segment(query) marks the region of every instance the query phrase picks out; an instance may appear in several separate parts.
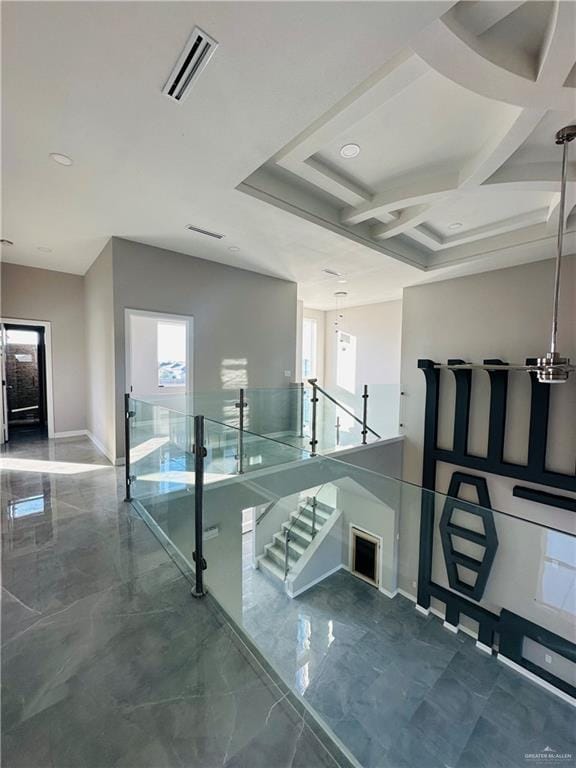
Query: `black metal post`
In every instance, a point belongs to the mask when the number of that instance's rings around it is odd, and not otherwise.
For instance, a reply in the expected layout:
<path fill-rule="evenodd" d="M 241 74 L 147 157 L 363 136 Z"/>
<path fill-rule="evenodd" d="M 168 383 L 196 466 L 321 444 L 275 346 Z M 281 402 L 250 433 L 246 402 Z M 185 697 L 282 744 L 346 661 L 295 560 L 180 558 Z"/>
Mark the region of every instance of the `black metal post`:
<path fill-rule="evenodd" d="M 318 400 L 317 389 L 317 379 L 310 379 L 309 382 L 312 386 L 312 396 L 311 400 L 312 406 L 312 415 L 311 432 L 312 432 L 310 444 L 311 448 L 311 455 L 316 457 L 316 446 L 318 442 L 316 434 L 317 430 L 317 404 Z"/>
<path fill-rule="evenodd" d="M 244 473 L 243 465 L 244 463 L 244 439 L 243 435 L 244 431 L 244 410 L 247 404 L 245 401 L 244 396 L 245 391 L 242 387 L 239 391 L 239 402 L 236 403 L 236 407 L 239 408 L 239 425 L 237 455 L 237 471 L 239 475 Z"/>
<path fill-rule="evenodd" d="M 311 502 L 312 510 L 312 537 L 314 538 L 316 534 L 316 512 L 317 500 L 315 496 L 312 499 L 312 504 Z"/>
<path fill-rule="evenodd" d="M 130 395 L 125 393 L 124 397 L 125 447 L 125 501 L 129 502 L 132 500 L 131 491 L 130 456 L 130 418 L 135 414 L 130 411 Z"/>
<path fill-rule="evenodd" d="M 300 381 L 300 422 L 299 437 L 302 438 L 304 437 L 304 402 L 305 394 L 304 383 Z"/>
<path fill-rule="evenodd" d="M 289 550 L 290 536 L 288 527 L 285 531 L 285 551 L 284 574 L 284 581 L 286 580 L 289 570 Z"/>
<path fill-rule="evenodd" d="M 195 564 L 195 586 L 191 594 L 198 599 L 205 595 L 203 580 L 203 572 L 206 568 L 206 562 L 203 556 L 203 497 L 204 475 L 204 460 L 207 452 L 204 443 L 204 416 L 194 416 L 194 433 L 195 481 L 194 491 L 195 511 L 195 550 L 193 554 L 193 560 Z"/>
<path fill-rule="evenodd" d="M 362 444 L 367 444 L 367 434 L 368 430 L 367 425 L 367 418 L 368 396 L 368 386 L 364 385 L 362 398 L 363 400 L 363 408 L 362 431 L 361 430 L 362 438 Z"/>

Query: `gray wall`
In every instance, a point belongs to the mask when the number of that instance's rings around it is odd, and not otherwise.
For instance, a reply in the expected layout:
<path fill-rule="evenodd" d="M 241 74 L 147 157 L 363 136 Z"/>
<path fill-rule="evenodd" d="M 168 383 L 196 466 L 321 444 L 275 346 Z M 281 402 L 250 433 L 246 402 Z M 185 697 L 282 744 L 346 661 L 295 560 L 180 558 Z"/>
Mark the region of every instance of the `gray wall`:
<path fill-rule="evenodd" d="M 7 318 L 46 321 L 51 322 L 54 417 L 55 434 L 73 431 L 80 431 L 86 428 L 85 366 L 84 361 L 84 280 L 82 276 L 6 263 L 1 265 L 2 275 L 2 303 L 0 315 Z"/>
<path fill-rule="evenodd" d="M 243 386 L 258 387 L 286 386 L 295 374 L 297 296 L 296 284 L 282 280 L 118 238 L 113 238 L 116 414 L 116 456 L 123 456 L 122 397 L 125 387 L 124 309 L 129 308 L 194 316 L 194 390 L 199 393 Z"/>
<path fill-rule="evenodd" d="M 113 272 L 112 245 L 110 241 L 85 276 L 86 355 L 87 387 L 87 427 L 93 439 L 113 462 L 116 458 L 115 441 L 115 395 L 114 364 L 114 331 Z"/>
<path fill-rule="evenodd" d="M 475 363 L 487 358 L 500 358 L 509 362 L 523 363 L 526 358 L 542 355 L 549 347 L 554 261 L 548 260 L 502 270 L 409 288 L 404 291 L 402 341 L 402 390 L 406 393 L 404 405 L 405 439 L 403 478 L 412 483 L 421 484 L 425 390 L 424 376 L 417 366 L 418 358 L 429 358 L 441 363 L 454 356 Z M 534 533 L 534 526 L 506 521 L 500 516 L 496 524 L 501 527 L 502 546 L 486 594 L 494 603 L 506 599 L 511 610 L 522 605 L 525 616 L 537 598 L 527 591 L 540 580 L 537 570 L 542 564 L 544 545 Z M 548 466 L 567 473 L 576 471 L 576 377 L 572 376 L 569 383 L 552 387 Z M 517 462 L 526 462 L 530 398 L 529 377 L 522 372 L 510 376 L 505 459 Z M 493 508 L 574 532 L 574 516 L 570 513 L 514 498 L 512 492 L 513 480 L 489 475 L 488 484 Z M 576 257 L 565 258 L 562 275 L 559 347 L 563 354 L 576 360 Z M 487 374 L 477 373 L 473 379 L 471 431 L 469 449 L 472 453 L 485 454 L 487 442 L 489 391 Z M 402 524 L 416 522 L 416 516 L 404 513 L 408 503 L 403 503 L 400 543 L 402 561 L 412 566 L 401 587 L 411 592 L 417 566 L 418 530 Z M 439 445 L 450 448 L 453 425 L 454 376 L 443 372 L 440 414 Z M 519 563 L 510 554 L 522 550 L 535 571 L 529 577 L 523 569 L 520 579 Z M 453 467 L 441 465 L 438 475 L 438 490 L 446 492 Z M 442 579 L 444 565 L 436 561 L 435 578 Z M 517 543 L 506 552 L 505 541 L 513 537 Z M 411 501 L 418 506 L 418 494 L 410 493 Z M 534 620 L 542 624 L 541 617 L 534 615 Z M 501 564 L 506 556 L 508 569 Z M 437 547 L 435 559 L 442 557 Z"/>

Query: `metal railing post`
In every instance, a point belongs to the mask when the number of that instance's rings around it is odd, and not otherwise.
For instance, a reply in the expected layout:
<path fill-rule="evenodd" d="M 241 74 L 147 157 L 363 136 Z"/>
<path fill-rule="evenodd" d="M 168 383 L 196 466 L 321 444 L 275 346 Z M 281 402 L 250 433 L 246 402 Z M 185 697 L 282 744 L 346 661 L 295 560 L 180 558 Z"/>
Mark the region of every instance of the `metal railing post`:
<path fill-rule="evenodd" d="M 203 510 L 204 460 L 207 453 L 204 443 L 204 416 L 194 416 L 194 469 L 195 475 L 194 496 L 195 518 L 194 524 L 195 538 L 195 549 L 193 553 L 193 560 L 195 564 L 195 585 L 191 592 L 194 597 L 200 598 L 205 595 L 203 580 L 203 572 L 206 568 L 206 562 L 203 556 Z"/>
<path fill-rule="evenodd" d="M 285 552 L 284 575 L 284 580 L 286 580 L 288 574 L 289 568 L 289 546 L 290 538 L 288 528 L 285 531 Z"/>
<path fill-rule="evenodd" d="M 124 394 L 125 436 L 125 501 L 129 502 L 132 500 L 131 491 L 131 485 L 132 479 L 130 471 L 131 470 L 130 459 L 130 420 L 135 414 L 135 412 L 130 410 L 130 394 Z"/>
<path fill-rule="evenodd" d="M 304 437 L 304 402 L 305 394 L 304 383 L 300 381 L 300 420 L 299 437 L 302 438 Z"/>
<path fill-rule="evenodd" d="M 340 429 L 341 425 L 340 422 L 340 418 L 338 415 L 336 418 L 336 423 L 335 427 L 336 431 L 336 445 L 339 446 L 340 444 Z"/>
<path fill-rule="evenodd" d="M 237 474 L 244 474 L 244 439 L 243 435 L 244 431 L 244 410 L 247 405 L 244 398 L 245 391 L 242 387 L 239 391 L 239 401 L 235 404 L 239 411 L 239 428 L 238 437 L 237 460 Z"/>
<path fill-rule="evenodd" d="M 361 430 L 362 438 L 362 444 L 366 445 L 367 441 L 367 434 L 368 430 L 367 425 L 367 419 L 368 397 L 368 386 L 364 385 L 362 398 L 363 400 L 363 408 L 362 431 Z"/>
<path fill-rule="evenodd" d="M 316 432 L 317 434 L 317 405 L 318 401 L 317 386 L 317 379 L 310 379 L 309 382 L 312 386 L 312 396 L 311 400 L 312 406 L 311 440 L 310 443 L 312 456 L 316 456 L 316 446 L 318 442 Z"/>
<path fill-rule="evenodd" d="M 312 497 L 312 537 L 314 538 L 316 534 L 316 510 L 317 500 L 315 495 L 314 497 Z"/>

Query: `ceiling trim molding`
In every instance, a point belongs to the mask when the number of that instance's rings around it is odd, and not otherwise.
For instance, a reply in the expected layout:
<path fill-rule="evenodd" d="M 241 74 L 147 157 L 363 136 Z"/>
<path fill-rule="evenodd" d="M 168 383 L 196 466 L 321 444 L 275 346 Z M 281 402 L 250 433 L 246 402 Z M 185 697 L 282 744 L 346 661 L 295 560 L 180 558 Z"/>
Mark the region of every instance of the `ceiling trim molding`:
<path fill-rule="evenodd" d="M 567 66 L 567 49 L 573 53 L 573 42 L 567 44 L 565 39 L 566 29 L 574 29 L 574 3 L 556 1 L 557 6 L 553 20 L 553 29 L 549 34 L 549 43 L 541 60 L 538 78 L 534 82 L 494 63 L 483 54 L 480 41 L 451 16 L 446 16 L 435 21 L 419 34 L 413 44 L 413 49 L 430 67 L 443 76 L 473 92 L 494 100 L 529 109 L 564 111 L 569 113 L 574 109 L 575 90 L 564 83 L 574 62 L 573 55 L 571 65 Z M 562 47 L 561 53 L 555 50 L 556 46 Z"/>

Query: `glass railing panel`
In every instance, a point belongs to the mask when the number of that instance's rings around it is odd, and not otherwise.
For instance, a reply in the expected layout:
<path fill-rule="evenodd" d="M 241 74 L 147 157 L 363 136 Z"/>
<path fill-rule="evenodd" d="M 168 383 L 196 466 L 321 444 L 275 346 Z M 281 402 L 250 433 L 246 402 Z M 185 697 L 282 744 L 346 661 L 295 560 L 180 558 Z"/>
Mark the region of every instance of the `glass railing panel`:
<path fill-rule="evenodd" d="M 311 457 L 301 449 L 217 422 L 205 419 L 206 455 L 203 520 L 206 587 L 296 695 L 302 697 L 317 720 L 362 764 L 366 756 L 354 733 L 357 722 L 377 741 L 393 743 L 399 732 L 409 728 L 415 707 L 434 700 L 438 682 L 454 674 L 481 675 L 477 680 L 496 679 L 501 667 L 495 657 L 477 650 L 473 636 L 479 625 L 463 611 L 457 619 L 463 628 L 457 635 L 441 627 L 446 604 L 437 595 L 448 594 L 490 612 L 496 622 L 505 610 L 562 639 L 551 651 L 529 637 L 522 644 L 524 659 L 569 682 L 572 671 L 561 652 L 562 640 L 573 642 L 576 607 L 576 550 L 571 521 L 566 517 L 566 530 L 550 528 L 423 489 L 350 464 L 335 457 Z M 147 509 L 154 505 L 140 490 L 150 472 L 162 466 L 162 449 L 168 450 L 168 462 L 190 453 L 189 434 L 179 420 L 140 406 L 133 430 L 135 451 L 152 450 L 134 463 L 145 462 L 135 484 L 139 500 Z M 186 558 L 193 552 L 193 485 L 172 493 L 152 478 L 153 499 L 160 499 L 159 526 Z M 478 563 L 491 543 L 481 538 L 492 525 L 497 545 L 482 595 L 463 594 L 451 580 L 442 529 L 450 522 L 451 549 Z M 443 591 L 432 598 L 432 612 L 427 617 L 414 610 L 420 574 L 422 544 L 431 557 L 430 581 Z M 310 535 L 310 514 L 301 510 L 313 498 L 322 503 L 322 523 L 315 536 Z M 285 569 L 285 531 L 295 533 L 300 529 Z M 432 542 L 420 542 L 428 527 L 421 524 L 433 510 Z M 357 535 L 372 542 L 369 556 L 354 544 Z M 375 695 L 386 709 L 384 717 L 373 718 Z M 238 475 L 238 450 L 243 449 L 244 471 Z M 167 441 L 159 448 L 147 442 L 156 437 Z M 343 725 L 341 702 L 345 702 L 347 723 Z M 499 635 L 500 653 L 505 646 L 504 635 Z M 457 514 L 446 516 L 447 506 Z"/>
<path fill-rule="evenodd" d="M 209 565 L 205 573 L 205 583 L 207 588 L 230 615 L 241 624 L 243 599 L 242 594 L 243 543 L 242 538 L 243 511 L 267 507 L 290 495 L 291 488 L 300 485 L 300 472 L 307 471 L 311 476 L 314 470 L 305 470 L 310 455 L 297 448 L 223 424 L 204 419 L 206 457 L 203 515 L 204 519 L 204 557 Z M 238 457 L 243 450 L 242 474 L 238 474 Z"/>
<path fill-rule="evenodd" d="M 384 439 L 398 436 L 400 432 L 400 383 L 396 384 L 370 384 L 368 388 L 368 408 L 367 413 L 369 426 Z M 369 440 L 374 436 L 368 435 Z"/>
<path fill-rule="evenodd" d="M 130 473 L 132 477 L 130 488 L 131 496 L 191 567 L 194 548 L 194 488 L 195 482 L 193 446 L 194 442 L 194 419 L 160 405 L 130 398 L 129 403 L 132 416 L 129 421 L 130 437 Z"/>
<path fill-rule="evenodd" d="M 249 388 L 245 390 L 245 398 L 247 405 L 245 416 L 245 428 L 252 432 L 279 439 L 288 438 L 288 442 L 292 442 L 292 438 L 300 437 L 301 386 L 295 384 L 284 387 L 272 389 L 266 388 Z"/>

